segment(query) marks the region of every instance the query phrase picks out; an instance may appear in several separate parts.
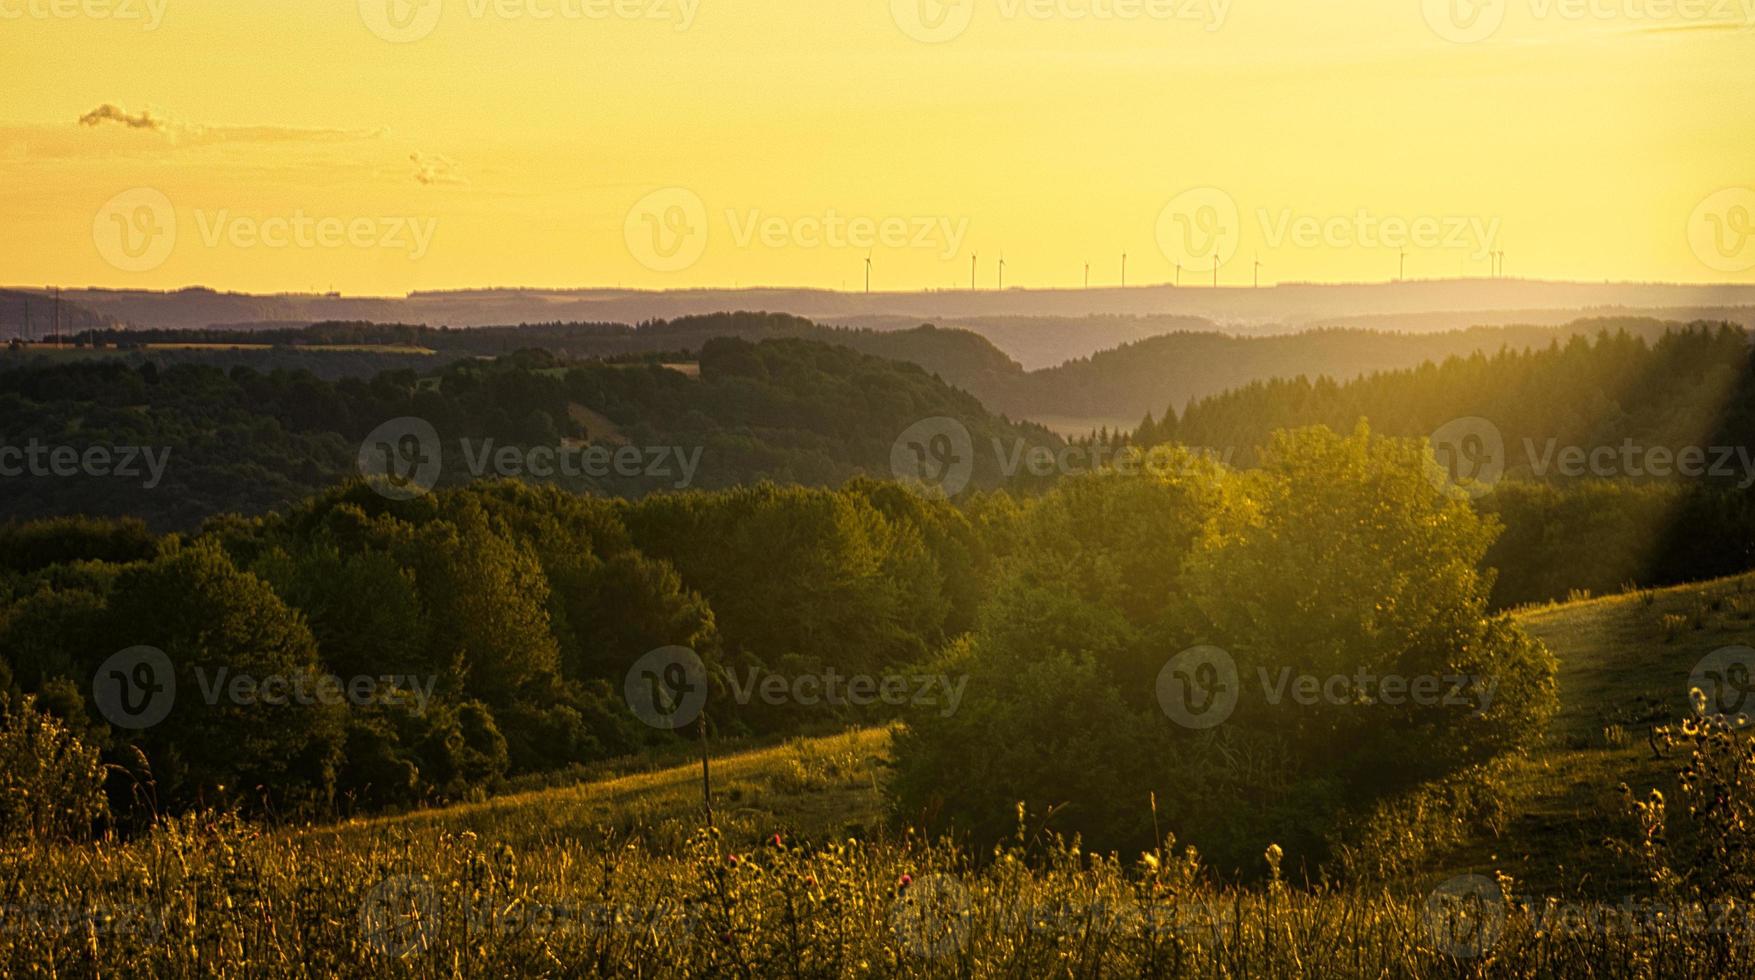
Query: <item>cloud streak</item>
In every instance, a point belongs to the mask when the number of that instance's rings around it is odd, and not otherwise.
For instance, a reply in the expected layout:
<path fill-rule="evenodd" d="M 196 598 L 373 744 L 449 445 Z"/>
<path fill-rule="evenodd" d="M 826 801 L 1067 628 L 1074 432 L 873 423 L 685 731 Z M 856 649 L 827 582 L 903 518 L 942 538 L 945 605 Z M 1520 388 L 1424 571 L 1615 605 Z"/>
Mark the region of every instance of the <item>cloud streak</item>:
<path fill-rule="evenodd" d="M 409 160 L 415 166 L 414 179 L 419 183 L 426 186 L 443 185 L 467 185 L 467 179 L 456 173 L 456 163 L 443 155 L 424 155 L 418 151 L 410 154 Z"/>
<path fill-rule="evenodd" d="M 131 129 L 140 129 L 162 132 L 166 127 L 166 121 L 153 115 L 149 109 L 133 115 L 122 107 L 108 102 L 79 117 L 79 124 L 86 127 L 96 127 L 108 122 L 116 123 Z"/>
<path fill-rule="evenodd" d="M 154 113 L 150 108 L 134 114 L 118 104 L 105 103 L 78 118 L 82 127 L 95 128 L 111 123 L 131 129 L 160 133 L 177 145 L 195 145 L 215 143 L 330 143 L 378 139 L 388 134 L 388 129 L 366 130 L 348 130 L 325 128 L 306 128 L 272 125 L 210 126 L 182 122 Z"/>

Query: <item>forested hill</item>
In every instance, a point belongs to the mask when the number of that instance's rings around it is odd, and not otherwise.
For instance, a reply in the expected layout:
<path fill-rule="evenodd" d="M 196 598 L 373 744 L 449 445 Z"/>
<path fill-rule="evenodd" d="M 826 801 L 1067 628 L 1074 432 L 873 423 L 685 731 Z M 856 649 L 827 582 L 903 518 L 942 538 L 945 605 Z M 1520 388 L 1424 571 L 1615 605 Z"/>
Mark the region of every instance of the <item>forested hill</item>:
<path fill-rule="evenodd" d="M 813 340 L 913 364 L 974 395 L 991 410 L 1011 417 L 1051 421 L 1069 430 L 1128 427 L 1169 405 L 1179 412 L 1191 401 L 1267 379 L 1323 376 L 1342 381 L 1455 356 L 1537 348 L 1610 329 L 1654 340 L 1677 324 L 1651 319 L 1582 320 L 1563 326 L 1499 326 L 1435 333 L 1404 333 L 1335 328 L 1290 335 L 1241 337 L 1210 330 L 1167 333 L 1031 372 L 993 342 L 971 330 L 923 325 L 907 329 L 838 328 L 783 314 L 741 312 L 689 317 L 631 325 L 612 323 L 546 323 L 460 329 L 399 324 L 340 322 L 298 327 L 202 330 L 92 331 L 80 339 L 105 345 L 199 345 L 196 350 L 171 347 L 124 355 L 124 360 L 272 368 L 305 368 L 326 377 L 369 376 L 409 359 L 408 351 L 429 351 L 435 363 L 542 348 L 564 358 L 614 358 L 653 353 L 688 361 L 712 338 Z M 1035 330 L 1074 329 L 1070 323 L 1046 318 Z M 264 349 L 212 350 L 216 344 L 250 345 Z M 1019 321 L 1012 335 L 1028 335 Z"/>
<path fill-rule="evenodd" d="M 43 361 L 0 371 L 0 446 L 21 451 L 0 461 L 19 473 L 0 480 L 0 510 L 15 519 L 75 514 L 140 516 L 156 528 L 184 528 L 218 512 L 261 513 L 358 474 L 362 445 L 388 441 L 401 453 L 408 426 L 380 429 L 394 420 L 416 418 L 429 425 L 440 452 L 438 486 L 458 485 L 480 476 L 508 476 L 555 482 L 569 489 L 630 497 L 661 489 L 725 487 L 762 481 L 833 486 L 858 475 L 892 476 L 892 452 L 901 433 L 922 420 L 946 416 L 962 423 L 976 445 L 1059 445 L 1049 432 L 991 416 L 975 398 L 910 365 L 859 354 L 843 347 L 798 340 L 746 341 L 726 338 L 704 342 L 696 362 L 679 370 L 648 361 L 569 362 L 543 350 L 457 361 L 427 375 L 404 369 L 365 379 L 322 380 L 308 373 L 101 360 Z M 970 486 L 991 488 L 1002 481 L 999 461 L 987 453 L 976 458 Z M 48 454 L 59 446 L 79 459 L 63 466 Z M 101 467 L 115 475 L 95 475 L 85 456 L 96 449 Z"/>
<path fill-rule="evenodd" d="M 1563 327 L 1482 327 L 1437 333 L 1404 333 L 1335 328 L 1282 336 L 1242 337 L 1212 332 L 1180 332 L 1153 337 L 1047 369 L 1003 379 L 997 384 L 972 384 L 971 389 L 991 408 L 1017 417 L 1085 419 L 1132 426 L 1149 412 L 1159 416 L 1167 405 L 1179 413 L 1191 401 L 1274 378 L 1325 377 L 1343 381 L 1381 371 L 1408 368 L 1454 356 L 1543 347 L 1609 329 L 1652 340 L 1678 325 L 1655 319 L 1581 320 Z"/>
<path fill-rule="evenodd" d="M 1701 325 L 1665 333 L 1650 341 L 1640 332 L 1605 327 L 1595 336 L 1578 336 L 1540 348 L 1456 357 L 1343 382 L 1307 376 L 1256 382 L 1192 403 L 1180 415 L 1166 409 L 1162 418 L 1135 434 L 1145 444 L 1169 442 L 1231 450 L 1236 462 L 1247 464 L 1274 430 L 1321 424 L 1345 432 L 1363 418 L 1384 434 L 1425 437 L 1458 418 L 1482 418 L 1492 423 L 1507 450 L 1506 477 L 1539 477 L 1545 446 L 1617 447 L 1630 439 L 1640 447 L 1755 447 L 1755 386 L 1748 335 L 1737 327 Z"/>
<path fill-rule="evenodd" d="M 1461 357 L 1341 383 L 1325 378 L 1264 381 L 1196 402 L 1180 416 L 1169 414 L 1132 435 L 1139 444 L 1179 443 L 1201 447 L 1240 466 L 1255 466 L 1273 431 L 1319 425 L 1347 433 L 1363 419 L 1378 433 L 1427 439 L 1455 475 L 1472 478 L 1477 507 L 1495 514 L 1506 528 L 1486 559 L 1498 571 L 1492 597 L 1499 606 L 1561 598 L 1576 591 L 1608 592 L 1630 583 L 1666 584 L 1743 571 L 1755 563 L 1755 381 L 1747 335 L 1737 327 L 1698 326 L 1654 341 L 1622 332 L 1573 339 L 1537 350 Z"/>
<path fill-rule="evenodd" d="M 244 345 L 307 349 L 342 346 L 392 346 L 427 349 L 446 356 L 488 356 L 539 348 L 567 358 L 607 358 L 656 353 L 691 355 L 715 338 L 732 337 L 746 340 L 797 339 L 834 343 L 872 354 L 912 362 L 962 379 L 985 372 L 1022 373 L 1022 369 L 989 341 L 967 330 L 938 330 L 929 325 L 900 330 L 829 327 L 799 317 L 761 312 L 736 312 L 651 321 L 635 325 L 605 322 L 552 322 L 456 329 L 412 324 L 338 321 L 304 325 L 244 325 L 206 329 L 96 329 L 83 331 L 76 339 L 99 345 L 138 348 L 154 345 Z"/>

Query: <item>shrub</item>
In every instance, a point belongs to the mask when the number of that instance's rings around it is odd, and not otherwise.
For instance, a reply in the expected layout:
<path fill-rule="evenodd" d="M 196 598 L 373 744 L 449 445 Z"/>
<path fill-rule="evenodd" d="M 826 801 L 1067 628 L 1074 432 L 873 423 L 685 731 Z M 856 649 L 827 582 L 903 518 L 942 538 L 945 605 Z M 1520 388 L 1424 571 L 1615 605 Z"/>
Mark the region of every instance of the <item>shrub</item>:
<path fill-rule="evenodd" d="M 1556 705 L 1552 655 L 1508 619 L 1485 614 L 1490 580 L 1478 570 L 1496 527 L 1428 479 L 1429 456 L 1419 443 L 1372 438 L 1364 429 L 1347 438 L 1315 429 L 1276 438 L 1260 470 L 1238 475 L 1192 459 L 1174 472 L 1135 477 L 1100 475 L 1068 481 L 1030 508 L 1018 552 L 1002 565 L 1000 583 L 969 643 L 955 648 L 939 669 L 968 678 L 966 698 L 953 716 L 923 710 L 896 741 L 898 815 L 990 843 L 1005 835 L 1014 803 L 1055 831 L 1080 834 L 1097 851 L 1149 848 L 1162 828 L 1196 844 L 1224 869 L 1258 868 L 1262 840 L 1280 842 L 1292 867 L 1321 865 L 1379 805 L 1446 781 L 1465 794 L 1493 761 L 1536 738 Z M 1237 666 L 1236 707 L 1213 729 L 1180 727 L 1159 699 L 1161 675 L 1178 653 L 1198 645 L 1221 647 Z M 1309 705 L 1267 695 L 1273 679 L 1287 673 L 1345 679 L 1344 692 Z M 1444 678 L 1444 698 L 1383 698 L 1360 675 Z M 1161 828 L 1145 805 L 1157 798 Z"/>
<path fill-rule="evenodd" d="M 104 772 L 98 748 L 83 741 L 59 719 L 38 709 L 35 697 L 25 696 L 6 705 L 0 728 L 0 837 L 38 842 L 61 838 L 82 839 L 88 836 L 94 824 L 106 818 L 109 812 L 103 788 Z"/>

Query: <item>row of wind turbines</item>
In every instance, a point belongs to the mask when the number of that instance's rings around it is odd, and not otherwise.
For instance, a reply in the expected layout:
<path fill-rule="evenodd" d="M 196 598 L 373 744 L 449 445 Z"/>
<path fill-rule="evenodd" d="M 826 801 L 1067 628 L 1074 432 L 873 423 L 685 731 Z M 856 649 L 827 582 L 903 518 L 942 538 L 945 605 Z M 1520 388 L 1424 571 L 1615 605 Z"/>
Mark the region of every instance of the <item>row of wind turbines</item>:
<path fill-rule="evenodd" d="M 1504 278 L 1504 250 L 1489 251 L 1491 263 L 1490 278 Z M 979 253 L 972 253 L 969 290 L 979 290 Z M 872 290 L 873 257 L 869 255 L 864 259 L 865 293 L 870 294 Z M 1260 288 L 1260 273 L 1264 267 L 1257 254 L 1252 260 L 1252 275 L 1251 288 Z M 1004 291 L 1006 260 L 1002 252 L 997 264 L 997 289 Z M 1407 249 L 1401 249 L 1399 255 L 1397 282 L 1406 281 Z M 1128 253 L 1123 252 L 1120 257 L 1120 288 L 1126 288 Z M 1220 262 L 1216 253 L 1211 270 L 1213 287 L 1219 287 Z M 1085 261 L 1083 269 L 1083 288 L 1091 288 L 1091 262 Z M 1182 262 L 1176 262 L 1174 286 L 1182 286 L 1185 266 Z"/>

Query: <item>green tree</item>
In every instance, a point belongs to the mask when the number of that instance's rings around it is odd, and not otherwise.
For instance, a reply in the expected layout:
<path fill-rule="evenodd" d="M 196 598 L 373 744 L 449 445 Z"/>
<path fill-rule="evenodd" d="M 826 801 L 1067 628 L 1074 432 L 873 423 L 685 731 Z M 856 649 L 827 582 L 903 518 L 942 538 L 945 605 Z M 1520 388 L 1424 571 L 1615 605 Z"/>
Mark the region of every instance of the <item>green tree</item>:
<path fill-rule="evenodd" d="M 328 805 L 339 753 L 345 709 L 334 696 L 319 695 L 320 664 L 315 641 L 300 615 L 285 604 L 263 580 L 239 570 L 215 544 L 198 541 L 145 564 L 129 568 L 119 577 L 108 617 L 109 651 L 145 644 L 166 654 L 176 675 L 175 701 L 164 721 L 137 733 L 121 733 L 141 745 L 152 765 L 162 799 L 173 803 L 238 800 L 252 802 L 268 797 L 283 803 Z M 276 677 L 309 697 L 235 697 L 232 684 L 240 676 L 260 683 Z"/>

